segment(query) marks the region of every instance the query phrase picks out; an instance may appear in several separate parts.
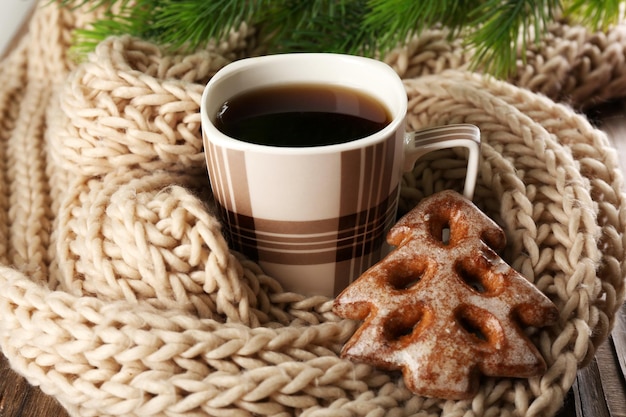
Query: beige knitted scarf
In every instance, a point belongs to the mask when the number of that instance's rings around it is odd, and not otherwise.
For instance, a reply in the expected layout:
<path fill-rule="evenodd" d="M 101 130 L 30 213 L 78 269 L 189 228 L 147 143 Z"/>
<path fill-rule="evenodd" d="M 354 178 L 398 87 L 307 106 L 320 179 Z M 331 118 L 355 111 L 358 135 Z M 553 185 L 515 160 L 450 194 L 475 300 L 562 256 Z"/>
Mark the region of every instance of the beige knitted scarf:
<path fill-rule="evenodd" d="M 549 364 L 544 376 L 529 379 L 483 378 L 478 394 L 470 401 L 448 401 L 418 397 L 407 390 L 399 375 L 338 358 L 338 351 L 359 324 L 339 319 L 330 312 L 331 300 L 286 293 L 254 263 L 229 250 L 213 212 L 200 135 L 199 101 L 204 85 L 214 72 L 230 61 L 259 51 L 252 28 L 242 27 L 226 42 L 186 56 L 168 55 L 153 44 L 128 37 L 105 40 L 86 61 L 76 65 L 67 55 L 72 30 L 93 19 L 93 12 L 61 10 L 43 0 L 31 21 L 29 33 L 0 65 L 0 185 L 0 346 L 15 370 L 53 396 L 74 416 L 264 416 L 551 416 L 558 410 L 580 367 L 585 365 L 610 332 L 616 311 L 624 299 L 626 207 L 615 153 L 604 134 L 575 111 L 608 99 L 626 96 L 626 25 L 595 34 L 561 23 L 553 26 L 548 37 L 530 53 L 514 79 L 504 82 L 467 70 L 468 52 L 442 30 L 427 31 L 383 58 L 403 76 L 410 101 L 409 125 L 412 129 L 465 121 L 480 126 L 483 144 L 476 203 L 505 229 L 509 243 L 502 256 L 556 303 L 561 313 L 557 326 L 527 332 Z M 444 150 L 418 164 L 402 183 L 401 211 L 409 210 L 419 199 L 440 189 L 461 187 L 464 155 Z"/>

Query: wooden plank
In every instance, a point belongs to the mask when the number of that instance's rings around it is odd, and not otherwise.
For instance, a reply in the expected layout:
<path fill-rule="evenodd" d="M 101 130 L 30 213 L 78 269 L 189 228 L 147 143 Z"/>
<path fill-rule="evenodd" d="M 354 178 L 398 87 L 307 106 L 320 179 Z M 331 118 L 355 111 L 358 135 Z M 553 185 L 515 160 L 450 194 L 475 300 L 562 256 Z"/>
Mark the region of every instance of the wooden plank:
<path fill-rule="evenodd" d="M 596 356 L 600 378 L 600 382 L 603 390 L 607 408 L 611 417 L 626 417 L 626 382 L 619 366 L 619 360 L 616 354 L 613 336 L 608 341 L 600 346 L 597 352 Z"/>
<path fill-rule="evenodd" d="M 617 315 L 615 325 L 611 335 L 612 342 L 617 360 L 617 364 L 620 368 L 623 380 L 626 380 L 626 304 L 624 304 L 621 309 L 621 313 Z"/>
<path fill-rule="evenodd" d="M 555 417 L 578 417 L 576 413 L 576 402 L 574 394 L 574 389 L 570 389 L 566 395 L 563 406 L 557 413 Z"/>
<path fill-rule="evenodd" d="M 11 369 L 5 356 L 0 353 L 0 417 L 69 417 L 64 408 L 52 397 L 46 395 L 37 387 L 31 386 L 26 380 Z"/>
<path fill-rule="evenodd" d="M 606 403 L 606 398 L 597 361 L 595 358 L 589 365 L 578 372 L 577 378 L 573 387 L 576 410 L 577 417 L 612 417 Z"/>
<path fill-rule="evenodd" d="M 25 381 L 15 377 L 15 373 L 10 368 L 8 362 L 3 354 L 0 360 L 0 373 L 4 377 L 0 379 L 0 416 L 4 417 L 17 416 L 23 405 L 28 399 L 28 395 L 29 387 L 24 386 Z"/>

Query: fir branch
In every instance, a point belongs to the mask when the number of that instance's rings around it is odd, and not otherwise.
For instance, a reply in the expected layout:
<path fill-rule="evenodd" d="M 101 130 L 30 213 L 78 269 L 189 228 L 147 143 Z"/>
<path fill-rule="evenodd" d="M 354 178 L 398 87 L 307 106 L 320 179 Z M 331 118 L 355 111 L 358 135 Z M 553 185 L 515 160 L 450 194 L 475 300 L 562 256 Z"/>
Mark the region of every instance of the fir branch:
<path fill-rule="evenodd" d="M 161 43 L 176 48 L 186 48 L 193 49 L 213 38 L 220 39 L 225 38 L 231 28 L 239 26 L 242 22 L 250 20 L 265 5 L 265 1 L 243 1 L 219 0 L 200 2 L 194 2 L 171 0 L 161 0 L 159 5 L 150 14 L 145 20 L 150 19 L 151 24 L 150 31 L 146 37 L 158 40 Z M 185 16 L 185 25 L 181 25 L 181 16 Z"/>
<path fill-rule="evenodd" d="M 296 51 L 357 53 L 369 48 L 371 36 L 366 36 L 361 24 L 364 18 L 366 10 L 366 2 L 361 0 L 346 2 L 339 2 L 331 0 L 287 0 L 277 8 L 274 1 L 274 8 L 265 12 L 259 23 L 262 32 L 269 34 L 270 46 L 271 50 L 276 51 L 292 52 Z"/>
<path fill-rule="evenodd" d="M 462 35 L 468 47 L 474 47 L 473 64 L 501 78 L 510 75 L 520 54 L 524 59 L 528 42 L 539 42 L 549 23 L 564 13 L 571 13 L 592 27 L 605 27 L 617 19 L 621 2 L 617 0 L 57 0 L 62 7 L 88 6 L 103 9 L 103 17 L 90 27 L 76 31 L 75 47 L 83 51 L 91 48 L 108 36 L 126 34 L 151 40 L 164 46 L 176 49 L 193 50 L 204 46 L 212 40 L 221 40 L 228 36 L 230 30 L 245 22 L 257 27 L 270 52 L 316 51 L 322 52 L 357 53 L 367 55 L 382 54 L 428 27 L 442 25 L 451 29 L 453 35 Z"/>
<path fill-rule="evenodd" d="M 454 30 L 459 28 L 467 23 L 466 17 L 471 9 L 478 2 L 449 0 L 433 1 L 378 0 L 369 0 L 370 11 L 364 20 L 365 30 L 378 35 L 378 49 L 386 50 L 427 28 L 437 24 L 442 24 Z"/>
<path fill-rule="evenodd" d="M 474 57 L 474 65 L 480 65 L 488 72 L 500 77 L 509 76 L 516 63 L 519 54 L 525 60 L 528 42 L 532 40 L 538 43 L 548 24 L 560 10 L 560 0 L 487 0 L 469 14 L 471 25 L 476 29 L 467 35 L 467 45 L 476 49 Z"/>
<path fill-rule="evenodd" d="M 616 0 L 571 0 L 564 5 L 566 15 L 572 16 L 578 19 L 584 24 L 593 28 L 597 28 L 606 29 L 609 25 L 617 22 L 622 13 L 621 7 L 624 1 Z"/>

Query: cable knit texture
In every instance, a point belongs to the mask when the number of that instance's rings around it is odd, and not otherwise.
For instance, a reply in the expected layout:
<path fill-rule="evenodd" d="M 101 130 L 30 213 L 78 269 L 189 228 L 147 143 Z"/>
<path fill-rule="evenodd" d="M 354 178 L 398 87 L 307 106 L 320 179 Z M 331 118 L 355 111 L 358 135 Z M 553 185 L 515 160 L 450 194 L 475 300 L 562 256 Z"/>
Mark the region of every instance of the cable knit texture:
<path fill-rule="evenodd" d="M 470 53 L 444 30 L 429 30 L 383 57 L 403 78 L 409 99 L 408 125 L 412 129 L 460 122 L 475 123 L 482 131 L 483 145 L 475 203 L 506 230 L 509 245 L 501 256 L 546 294 L 561 310 L 557 326 L 527 332 L 549 364 L 545 375 L 527 380 L 486 378 L 472 401 L 447 401 L 418 397 L 408 392 L 399 375 L 338 358 L 338 353 L 358 324 L 332 315 L 330 299 L 286 293 L 254 263 L 229 250 L 213 210 L 200 133 L 199 102 L 204 85 L 219 68 L 240 57 L 262 53 L 253 28 L 243 25 L 225 42 L 187 55 L 173 55 L 148 42 L 128 37 L 108 38 L 84 62 L 74 63 L 68 53 L 72 29 L 86 24 L 98 11 L 62 10 L 42 0 L 21 43 L 0 65 L 0 109 L 2 113 L 0 136 L 0 344 L 12 367 L 58 400 L 72 416 L 410 416 L 550 416 L 557 412 L 580 367 L 584 366 L 608 335 L 617 310 L 624 299 L 626 208 L 616 154 L 605 136 L 577 112 L 607 99 L 626 96 L 626 26 L 620 25 L 598 34 L 562 22 L 553 25 L 547 38 L 531 50 L 513 78 L 505 82 L 468 69 Z M 462 188 L 464 153 L 446 149 L 423 159 L 403 179 L 400 209 L 404 213 L 425 196 L 446 188 Z"/>

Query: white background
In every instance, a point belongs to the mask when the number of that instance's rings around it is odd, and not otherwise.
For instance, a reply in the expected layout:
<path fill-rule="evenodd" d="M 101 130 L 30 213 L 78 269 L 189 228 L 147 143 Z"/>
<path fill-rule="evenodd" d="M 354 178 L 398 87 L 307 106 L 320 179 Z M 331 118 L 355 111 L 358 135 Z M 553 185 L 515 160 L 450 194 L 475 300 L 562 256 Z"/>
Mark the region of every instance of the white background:
<path fill-rule="evenodd" d="M 23 21 L 28 15 L 31 9 L 35 4 L 37 0 L 0 0 L 0 55 L 2 54 L 15 34 L 21 26 Z"/>

